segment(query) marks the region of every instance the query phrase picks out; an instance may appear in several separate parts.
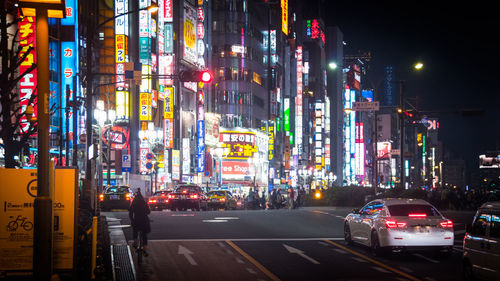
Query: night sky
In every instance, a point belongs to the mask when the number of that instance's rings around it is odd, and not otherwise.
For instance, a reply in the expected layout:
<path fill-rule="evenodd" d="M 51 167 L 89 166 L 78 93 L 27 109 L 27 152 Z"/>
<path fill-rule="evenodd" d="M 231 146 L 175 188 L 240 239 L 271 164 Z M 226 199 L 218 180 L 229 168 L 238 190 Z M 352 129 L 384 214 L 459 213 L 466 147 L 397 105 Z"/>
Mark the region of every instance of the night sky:
<path fill-rule="evenodd" d="M 497 38 L 500 33 L 500 18 L 491 3 L 475 2 L 466 2 L 466 6 L 456 1 L 437 1 L 431 2 L 413 1 L 326 1 L 319 0 L 324 8 L 326 24 L 339 26 L 344 34 L 344 40 L 347 44 L 345 53 L 352 54 L 359 50 L 371 51 L 372 56 L 368 77 L 375 84 L 382 80 L 384 66 L 391 65 L 395 67 L 396 79 L 406 81 L 406 96 L 412 98 L 418 95 L 421 99 L 421 109 L 425 111 L 437 111 L 449 113 L 433 114 L 440 119 L 439 136 L 445 147 L 456 158 L 462 158 L 468 162 L 469 172 L 478 169 L 478 155 L 487 151 L 500 150 L 500 113 L 499 80 L 500 45 Z M 450 113 L 457 110 L 483 108 L 486 113 L 475 117 L 466 117 L 459 113 Z M 422 61 L 425 66 L 423 71 L 415 73 L 411 66 L 418 60 Z M 476 3 L 482 6 L 471 6 Z"/>

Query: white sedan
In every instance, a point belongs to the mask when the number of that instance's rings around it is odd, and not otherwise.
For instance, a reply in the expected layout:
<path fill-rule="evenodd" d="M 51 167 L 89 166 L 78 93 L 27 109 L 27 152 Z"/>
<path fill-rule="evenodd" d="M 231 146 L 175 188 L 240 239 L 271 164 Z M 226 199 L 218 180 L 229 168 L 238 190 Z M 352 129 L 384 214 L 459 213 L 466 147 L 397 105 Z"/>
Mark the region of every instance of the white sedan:
<path fill-rule="evenodd" d="M 345 241 L 349 244 L 356 242 L 370 247 L 375 255 L 381 255 L 386 249 L 398 252 L 403 250 L 426 249 L 436 249 L 440 251 L 449 252 L 453 246 L 454 240 L 453 222 L 445 217 L 434 207 L 429 203 L 423 200 L 417 199 L 400 199 L 379 199 L 372 201 L 367 204 L 360 210 L 355 210 L 346 216 L 344 227 L 344 235 Z"/>

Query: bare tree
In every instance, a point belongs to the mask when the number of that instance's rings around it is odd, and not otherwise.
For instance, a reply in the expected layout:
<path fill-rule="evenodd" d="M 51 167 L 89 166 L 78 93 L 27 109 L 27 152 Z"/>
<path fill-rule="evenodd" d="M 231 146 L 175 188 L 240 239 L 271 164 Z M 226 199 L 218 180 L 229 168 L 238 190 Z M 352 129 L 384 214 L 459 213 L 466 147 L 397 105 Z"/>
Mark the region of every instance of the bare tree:
<path fill-rule="evenodd" d="M 14 1 L 4 0 L 0 0 L 0 58 L 1 62 L 0 85 L 0 137 L 3 141 L 0 146 L 4 148 L 5 154 L 5 168 L 13 168 L 20 165 L 15 159 L 15 156 L 20 154 L 23 148 L 27 147 L 28 141 L 37 131 L 37 127 L 35 122 L 30 122 L 28 126 L 21 126 L 21 120 L 25 118 L 30 119 L 33 113 L 21 106 L 21 101 L 18 89 L 18 84 L 23 77 L 31 72 L 36 68 L 35 62 L 20 74 L 19 67 L 26 59 L 33 49 L 33 45 L 27 48 L 19 48 L 19 31 L 17 27 L 21 19 L 18 15 L 19 11 Z M 33 104 L 37 95 L 33 92 L 28 98 L 27 104 Z"/>

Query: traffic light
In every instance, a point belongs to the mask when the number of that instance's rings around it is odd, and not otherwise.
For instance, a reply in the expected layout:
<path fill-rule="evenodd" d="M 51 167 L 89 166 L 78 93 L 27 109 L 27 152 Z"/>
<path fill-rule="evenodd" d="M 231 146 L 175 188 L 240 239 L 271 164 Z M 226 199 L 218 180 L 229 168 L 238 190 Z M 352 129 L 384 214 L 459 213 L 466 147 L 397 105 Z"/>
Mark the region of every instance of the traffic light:
<path fill-rule="evenodd" d="M 213 80 L 213 76 L 211 72 L 207 70 L 201 70 L 203 71 L 195 70 L 184 70 L 179 73 L 179 78 L 181 82 L 198 82 L 209 83 Z"/>

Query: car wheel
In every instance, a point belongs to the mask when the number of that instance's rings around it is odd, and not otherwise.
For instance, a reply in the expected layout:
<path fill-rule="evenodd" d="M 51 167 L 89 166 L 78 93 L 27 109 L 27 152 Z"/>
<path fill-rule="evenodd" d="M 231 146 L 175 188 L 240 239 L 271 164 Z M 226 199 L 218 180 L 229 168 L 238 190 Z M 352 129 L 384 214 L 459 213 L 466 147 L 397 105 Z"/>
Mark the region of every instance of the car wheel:
<path fill-rule="evenodd" d="M 373 231 L 371 235 L 371 251 L 373 255 L 378 256 L 383 256 L 383 248 L 381 247 L 380 246 L 378 235 L 376 231 Z"/>
<path fill-rule="evenodd" d="M 351 234 L 350 229 L 348 222 L 346 222 L 344 226 L 344 239 L 348 245 L 352 245 L 353 243 Z"/>

